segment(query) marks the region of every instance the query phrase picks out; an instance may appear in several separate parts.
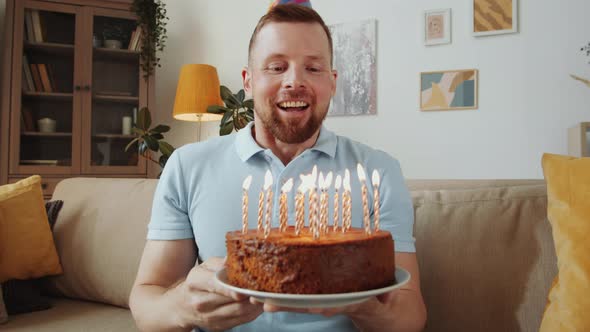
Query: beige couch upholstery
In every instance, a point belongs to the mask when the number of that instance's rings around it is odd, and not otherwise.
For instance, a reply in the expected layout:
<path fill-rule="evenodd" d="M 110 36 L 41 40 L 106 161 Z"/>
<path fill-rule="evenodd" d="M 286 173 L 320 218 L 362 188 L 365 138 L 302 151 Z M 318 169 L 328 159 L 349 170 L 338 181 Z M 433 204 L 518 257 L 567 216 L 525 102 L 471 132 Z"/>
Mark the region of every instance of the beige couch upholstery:
<path fill-rule="evenodd" d="M 546 219 L 546 188 L 543 181 L 535 180 L 432 181 L 411 179 L 408 184 L 412 192 L 416 216 L 415 229 L 423 292 L 428 308 L 428 331 L 538 331 L 551 281 L 556 274 L 556 261 L 549 224 Z M 46 280 L 45 287 L 53 296 L 53 308 L 45 311 L 11 316 L 8 323 L 0 326 L 1 331 L 136 331 L 127 302 L 144 244 L 156 180 L 134 179 L 101 179 L 78 178 L 60 181 L 53 196 L 65 202 L 54 230 L 57 247 L 65 274 Z"/>

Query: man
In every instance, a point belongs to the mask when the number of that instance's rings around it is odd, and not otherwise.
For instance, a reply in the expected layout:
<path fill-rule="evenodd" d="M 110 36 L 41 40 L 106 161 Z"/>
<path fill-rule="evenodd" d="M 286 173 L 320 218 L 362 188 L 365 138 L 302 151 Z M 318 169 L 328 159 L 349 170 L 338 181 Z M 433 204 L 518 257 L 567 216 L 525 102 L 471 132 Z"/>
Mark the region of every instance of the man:
<path fill-rule="evenodd" d="M 216 138 L 203 143 L 187 145 L 175 151 L 168 162 L 156 191 L 147 242 L 130 299 L 130 306 L 139 327 L 145 331 L 188 331 L 194 328 L 204 330 L 267 331 L 417 331 L 423 329 L 426 313 L 420 290 L 418 269 L 412 235 L 413 212 L 410 198 L 397 162 L 386 154 L 334 134 L 321 126 L 336 88 L 337 73 L 332 69 L 332 44 L 329 31 L 319 15 L 310 8 L 294 5 L 277 5 L 259 21 L 250 41 L 248 66 L 242 73 L 245 90 L 254 97 L 255 105 L 255 121 L 235 135 Z M 268 169 L 272 170 L 276 190 L 288 179 L 311 171 L 314 164 L 322 171 L 354 169 L 359 162 L 369 170 L 378 169 L 382 172 L 381 195 L 382 199 L 381 228 L 393 232 L 396 248 L 396 263 L 411 273 L 411 281 L 403 288 L 356 305 L 325 309 L 292 309 L 259 304 L 243 295 L 227 290 L 214 282 L 214 273 L 223 267 L 225 252 L 224 234 L 228 231 L 241 228 L 241 182 L 248 175 L 253 175 L 252 189 L 262 187 L 263 174 Z M 353 209 L 353 226 L 360 227 L 361 220 L 360 209 Z M 360 202 L 359 189 L 353 187 L 353 202 Z M 197 257 L 204 262 L 197 266 Z"/>

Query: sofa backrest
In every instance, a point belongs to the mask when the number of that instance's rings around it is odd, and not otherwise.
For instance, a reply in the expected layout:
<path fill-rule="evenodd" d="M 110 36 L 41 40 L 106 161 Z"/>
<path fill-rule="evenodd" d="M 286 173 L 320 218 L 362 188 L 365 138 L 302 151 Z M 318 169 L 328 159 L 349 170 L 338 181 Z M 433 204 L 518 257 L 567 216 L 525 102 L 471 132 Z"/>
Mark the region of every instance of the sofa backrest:
<path fill-rule="evenodd" d="M 415 234 L 423 294 L 428 310 L 427 331 L 538 331 L 546 302 L 548 291 L 557 272 L 556 259 L 550 225 L 547 219 L 547 200 L 545 184 L 466 189 L 429 191 L 425 190 L 412 191 L 415 211 Z"/>
<path fill-rule="evenodd" d="M 50 292 L 57 295 L 106 303 L 128 308 L 128 297 L 138 269 L 145 242 L 152 203 L 152 199 L 157 183 L 155 179 L 125 179 L 71 178 L 62 181 L 57 185 L 52 199 L 64 200 L 64 204 L 59 214 L 54 230 L 55 242 L 64 272 L 61 276 L 49 277 L 47 284 Z"/>
<path fill-rule="evenodd" d="M 409 180 L 408 184 L 413 197 L 416 220 L 414 226 L 423 293 L 428 309 L 428 331 L 538 331 L 549 287 L 557 271 L 550 226 L 546 219 L 546 188 L 542 181 L 475 180 L 443 181 Z M 63 275 L 49 278 L 48 287 L 55 294 L 73 298 L 90 300 L 127 307 L 129 294 L 135 277 L 145 242 L 153 195 L 158 180 L 150 179 L 114 179 L 74 178 L 59 182 L 52 199 L 65 200 L 54 230 L 55 241 L 64 271 Z"/>

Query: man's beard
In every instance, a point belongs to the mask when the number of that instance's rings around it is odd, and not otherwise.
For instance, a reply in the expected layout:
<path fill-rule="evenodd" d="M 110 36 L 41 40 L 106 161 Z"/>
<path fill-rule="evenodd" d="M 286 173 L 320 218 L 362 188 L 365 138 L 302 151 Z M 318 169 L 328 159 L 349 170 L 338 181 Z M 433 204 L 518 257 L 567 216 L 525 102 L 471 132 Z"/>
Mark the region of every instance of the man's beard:
<path fill-rule="evenodd" d="M 306 110 L 306 112 L 312 111 L 312 113 L 308 120 L 304 122 L 295 119 L 285 120 L 280 118 L 277 110 L 273 108 L 259 112 L 255 110 L 256 116 L 260 118 L 264 127 L 271 132 L 274 137 L 284 143 L 293 144 L 303 143 L 314 135 L 318 130 L 322 124 L 327 114 L 329 104 L 325 109 Z"/>

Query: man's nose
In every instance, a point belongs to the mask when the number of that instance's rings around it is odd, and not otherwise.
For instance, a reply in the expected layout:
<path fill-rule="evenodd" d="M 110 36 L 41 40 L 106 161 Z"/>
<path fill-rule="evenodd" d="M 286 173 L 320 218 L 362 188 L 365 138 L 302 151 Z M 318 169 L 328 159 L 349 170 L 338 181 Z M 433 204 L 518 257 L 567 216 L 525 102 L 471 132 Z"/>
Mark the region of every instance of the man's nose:
<path fill-rule="evenodd" d="M 301 69 L 291 67 L 285 74 L 283 82 L 283 88 L 288 89 L 296 89 L 305 88 L 306 86 L 304 75 L 304 71 Z"/>

